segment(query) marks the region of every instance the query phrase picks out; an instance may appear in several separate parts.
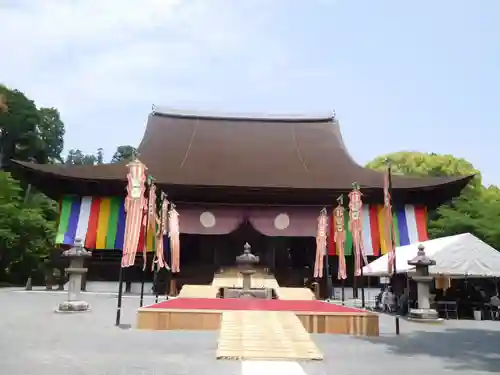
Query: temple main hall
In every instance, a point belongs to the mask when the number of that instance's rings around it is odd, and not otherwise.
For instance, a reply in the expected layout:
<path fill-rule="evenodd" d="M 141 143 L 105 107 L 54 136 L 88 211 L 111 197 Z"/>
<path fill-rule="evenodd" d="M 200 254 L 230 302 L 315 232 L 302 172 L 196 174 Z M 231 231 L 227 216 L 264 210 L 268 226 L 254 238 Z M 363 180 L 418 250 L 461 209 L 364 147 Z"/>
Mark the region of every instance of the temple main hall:
<path fill-rule="evenodd" d="M 281 286 L 304 286 L 312 277 L 316 247 L 315 240 L 320 209 L 326 208 L 330 217 L 340 195 L 346 198 L 354 183 L 359 184 L 363 197 L 363 239 L 367 256 L 373 258 L 389 252 L 384 246 L 383 189 L 383 173 L 360 166 L 351 157 L 343 141 L 338 120 L 332 115 L 305 116 L 299 115 L 255 115 L 185 112 L 155 107 L 148 117 L 144 135 L 138 147 L 138 157 L 146 166 L 158 189 L 168 194 L 169 201 L 175 203 L 180 223 L 180 272 L 176 277 L 179 289 L 185 284 L 209 284 L 217 270 L 232 265 L 246 243 L 250 244 L 253 252 L 260 257 L 262 266 L 274 274 Z M 78 237 L 93 254 L 89 262 L 88 280 L 117 280 L 124 235 L 124 203 L 127 168 L 127 162 L 89 166 L 44 165 L 13 161 L 14 174 L 60 203 L 60 216 L 55 243 L 64 247 L 73 244 Z M 394 175 L 392 179 L 394 220 L 399 246 L 427 239 L 427 211 L 459 194 L 471 177 L 456 177 L 422 178 Z M 331 234 L 328 249 L 328 266 L 335 285 L 338 262 Z M 347 230 L 345 252 L 349 276 L 347 285 L 352 284 L 352 238 Z M 152 252 L 155 240 L 151 234 L 146 240 L 147 250 Z M 142 266 L 138 264 L 136 273 L 131 272 L 128 277 L 138 280 Z"/>

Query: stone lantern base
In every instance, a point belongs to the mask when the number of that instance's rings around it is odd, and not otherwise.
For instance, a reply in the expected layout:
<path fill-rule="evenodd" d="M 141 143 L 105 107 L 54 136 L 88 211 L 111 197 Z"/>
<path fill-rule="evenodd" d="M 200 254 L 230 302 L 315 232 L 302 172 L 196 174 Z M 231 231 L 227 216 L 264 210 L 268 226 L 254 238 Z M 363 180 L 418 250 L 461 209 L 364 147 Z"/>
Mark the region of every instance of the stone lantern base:
<path fill-rule="evenodd" d="M 63 313 L 69 313 L 86 312 L 90 311 L 90 304 L 85 301 L 77 300 L 75 301 L 67 301 L 61 302 L 56 310 L 56 312 Z"/>
<path fill-rule="evenodd" d="M 416 322 L 429 323 L 441 323 L 444 319 L 440 318 L 436 310 L 432 309 L 410 309 L 408 317 L 408 320 Z"/>
<path fill-rule="evenodd" d="M 65 269 L 65 270 L 69 277 L 68 288 L 68 297 L 67 301 L 61 302 L 55 312 L 69 313 L 90 311 L 90 304 L 80 299 L 80 293 L 82 285 L 82 277 L 88 271 L 84 266 L 84 260 L 92 255 L 83 246 L 81 239 L 77 238 L 74 247 L 64 251 L 61 255 L 69 259 L 69 267 Z"/>

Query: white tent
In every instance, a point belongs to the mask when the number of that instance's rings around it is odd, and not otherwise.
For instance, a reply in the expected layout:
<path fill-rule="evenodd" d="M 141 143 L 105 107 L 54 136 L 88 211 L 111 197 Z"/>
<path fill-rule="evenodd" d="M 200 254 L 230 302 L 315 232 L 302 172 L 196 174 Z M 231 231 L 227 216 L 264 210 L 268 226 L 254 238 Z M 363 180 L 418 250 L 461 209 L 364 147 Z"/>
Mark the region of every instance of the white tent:
<path fill-rule="evenodd" d="M 500 277 L 500 252 L 469 233 L 462 234 L 421 242 L 424 246 L 426 255 L 436 261 L 436 265 L 429 268 L 430 275 L 444 275 L 457 278 L 472 277 Z M 414 270 L 414 266 L 409 266 L 407 262 L 412 259 L 417 255 L 419 242 L 409 245 L 396 248 L 396 269 L 398 273 L 410 273 Z M 387 276 L 388 258 L 388 253 L 363 268 L 363 274 L 367 276 Z"/>

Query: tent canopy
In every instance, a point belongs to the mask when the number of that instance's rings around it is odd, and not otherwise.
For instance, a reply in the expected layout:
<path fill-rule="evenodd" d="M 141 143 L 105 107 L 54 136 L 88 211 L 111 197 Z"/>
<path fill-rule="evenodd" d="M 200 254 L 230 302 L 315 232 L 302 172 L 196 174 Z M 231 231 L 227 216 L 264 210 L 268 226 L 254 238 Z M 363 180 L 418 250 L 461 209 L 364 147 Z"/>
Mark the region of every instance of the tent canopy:
<path fill-rule="evenodd" d="M 469 233 L 464 233 L 457 235 L 444 237 L 419 243 L 416 243 L 396 248 L 396 267 L 397 273 L 406 273 L 414 271 L 414 267 L 408 265 L 408 261 L 414 258 L 417 254 L 419 244 L 424 245 L 426 255 L 436 261 L 436 265 L 429 268 L 430 275 L 438 275 L 449 276 L 457 278 L 468 277 L 500 277 L 500 252 L 473 235 Z M 367 276 L 388 276 L 387 270 L 388 264 L 388 254 L 386 254 L 363 268 L 363 274 Z"/>

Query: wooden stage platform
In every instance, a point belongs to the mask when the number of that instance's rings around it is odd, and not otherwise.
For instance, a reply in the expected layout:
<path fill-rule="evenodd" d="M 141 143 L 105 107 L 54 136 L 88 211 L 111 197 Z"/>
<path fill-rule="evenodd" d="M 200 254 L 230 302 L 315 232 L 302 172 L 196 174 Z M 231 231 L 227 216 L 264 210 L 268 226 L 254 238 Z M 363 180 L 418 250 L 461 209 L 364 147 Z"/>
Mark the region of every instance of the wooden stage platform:
<path fill-rule="evenodd" d="M 308 288 L 288 288 L 280 287 L 273 275 L 263 270 L 258 270 L 252 277 L 251 283 L 253 288 L 272 289 L 277 299 L 259 299 L 217 298 L 220 290 L 226 288 L 242 288 L 242 278 L 238 270 L 234 268 L 229 268 L 215 274 L 211 285 L 185 285 L 182 289 L 178 298 L 165 301 L 141 308 L 137 311 L 137 328 L 153 330 L 220 330 L 225 331 L 223 322 L 229 319 L 229 315 L 237 315 L 250 326 L 258 327 L 262 318 L 252 323 L 248 323 L 257 316 L 280 316 L 291 315 L 287 319 L 296 323 L 289 323 L 287 330 L 294 331 L 297 335 L 302 331 L 310 333 L 322 333 L 373 336 L 379 336 L 379 320 L 378 315 L 361 309 L 350 308 L 316 300 L 313 293 Z M 276 319 L 275 325 L 280 326 L 280 319 Z M 277 332 L 284 327 L 275 327 Z M 307 354 L 314 357 L 310 349 Z M 235 336 L 244 334 L 240 332 Z M 288 341 L 298 340 L 295 338 Z"/>
<path fill-rule="evenodd" d="M 152 330 L 219 330 L 221 326 L 222 313 L 229 311 L 286 311 L 294 313 L 299 319 L 308 333 L 316 333 L 345 334 L 351 335 L 372 336 L 379 336 L 379 320 L 378 315 L 361 309 L 350 308 L 315 300 L 289 300 L 275 299 L 271 300 L 257 299 L 230 299 L 208 298 L 184 298 L 180 297 L 141 308 L 137 311 L 137 328 Z"/>

